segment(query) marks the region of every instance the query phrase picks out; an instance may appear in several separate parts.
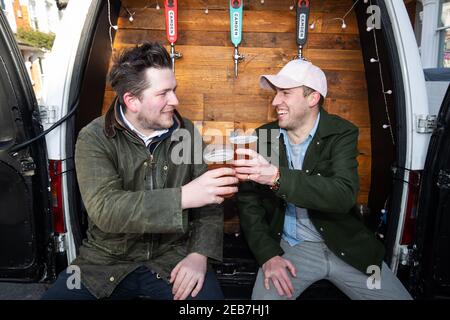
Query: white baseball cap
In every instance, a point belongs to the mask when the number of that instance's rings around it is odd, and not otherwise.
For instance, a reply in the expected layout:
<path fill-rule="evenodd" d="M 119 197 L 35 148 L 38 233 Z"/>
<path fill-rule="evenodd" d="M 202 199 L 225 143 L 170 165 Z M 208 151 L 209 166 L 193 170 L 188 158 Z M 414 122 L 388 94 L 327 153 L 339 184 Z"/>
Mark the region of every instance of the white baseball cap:
<path fill-rule="evenodd" d="M 288 62 L 276 75 L 262 75 L 260 78 L 260 86 L 265 89 L 273 89 L 273 86 L 282 89 L 288 89 L 302 86 L 306 86 L 320 93 L 325 99 L 327 92 L 327 81 L 324 72 L 318 67 L 312 64 L 311 62 L 299 59 Z"/>

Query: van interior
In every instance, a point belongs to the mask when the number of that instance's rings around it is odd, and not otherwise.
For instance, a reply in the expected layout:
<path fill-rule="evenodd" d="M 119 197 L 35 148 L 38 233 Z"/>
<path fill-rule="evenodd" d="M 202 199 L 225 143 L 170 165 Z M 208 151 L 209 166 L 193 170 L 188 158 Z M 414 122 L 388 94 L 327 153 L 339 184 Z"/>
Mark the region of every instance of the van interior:
<path fill-rule="evenodd" d="M 411 247 L 416 239 L 417 208 L 423 171 L 409 171 L 405 168 L 406 146 L 406 104 L 397 46 L 385 2 L 381 0 L 371 1 L 381 9 L 381 28 L 367 29 L 367 5 L 362 1 L 313 0 L 310 6 L 308 37 L 303 53 L 306 58 L 324 70 L 328 80 L 328 95 L 323 108 L 350 121 L 359 127 L 359 165 L 360 187 L 355 211 L 386 247 L 386 263 L 391 264 L 397 235 L 404 187 L 404 175 L 409 172 L 407 219 L 404 223 L 401 244 Z M 227 130 L 238 129 L 249 130 L 276 119 L 271 101 L 274 94 L 259 88 L 259 75 L 276 73 L 286 63 L 297 55 L 296 33 L 296 14 L 291 0 L 265 1 L 246 1 L 244 6 L 243 35 L 239 50 L 245 57 L 239 64 L 239 76 L 234 76 L 233 45 L 230 41 L 229 18 L 229 2 L 221 0 L 183 0 L 178 3 L 178 38 L 175 47 L 183 56 L 174 63 L 178 86 L 177 93 L 180 103 L 178 110 L 183 116 L 193 121 L 208 143 L 213 137 L 209 132 L 214 129 L 226 138 Z M 68 105 L 76 109 L 66 122 L 66 169 L 64 173 L 68 183 L 68 205 L 70 209 L 70 224 L 77 248 L 81 245 L 87 226 L 86 213 L 79 194 L 73 157 L 78 132 L 93 119 L 105 113 L 116 95 L 107 81 L 107 75 L 115 55 L 121 51 L 147 41 L 158 41 L 170 48 L 166 35 L 163 2 L 136 0 L 111 0 L 107 1 L 92 1 L 87 22 L 84 27 L 73 72 Z M 249 299 L 258 268 L 241 232 L 238 213 L 234 199 L 225 201 L 224 262 L 214 266 L 226 297 L 230 299 Z M 347 299 L 331 283 L 320 281 L 304 292 L 298 299 Z M 398 265 L 397 274 L 409 289 L 434 266 L 432 262 L 426 269 L 413 269 L 410 262 Z M 429 238 L 436 226 L 427 219 L 429 227 L 422 231 L 422 247 L 432 247 L 439 239 Z M 68 264 L 61 256 L 56 269 L 46 271 L 49 278 L 53 277 Z M 450 294 L 450 274 L 443 271 L 446 283 L 439 295 Z M 440 216 L 448 211 L 448 201 L 441 204 L 438 200 Z M 433 256 L 434 261 L 444 259 L 449 267 L 448 249 L 447 255 Z M 440 225 L 442 229 L 450 230 L 450 223 L 448 217 Z M 446 137 L 440 137 L 435 144 L 439 146 L 448 141 L 448 132 Z M 441 235 L 449 246 L 447 230 Z M 441 197 L 448 198 L 448 189 L 441 191 Z M 434 288 L 427 288 L 431 295 L 437 295 Z M 415 11 L 410 10 L 410 17 L 413 22 Z M 118 25 L 118 30 L 111 29 L 111 25 Z M 411 275 L 416 275 L 415 282 L 411 280 Z"/>
<path fill-rule="evenodd" d="M 389 253 L 396 230 L 390 231 L 390 226 L 397 226 L 396 215 L 398 210 L 395 174 L 392 170 L 402 159 L 402 133 L 397 125 L 403 118 L 402 83 L 395 66 L 399 64 L 394 41 L 390 37 L 388 27 L 377 30 L 375 40 L 372 32 L 366 30 L 367 15 L 358 3 L 352 11 L 353 1 L 318 0 L 311 3 L 309 22 L 314 24 L 314 29 L 310 28 L 304 56 L 323 69 L 328 77 L 329 93 L 324 106 L 326 110 L 351 121 L 359 127 L 359 160 L 360 191 L 355 209 L 385 244 Z M 239 65 L 239 75 L 235 78 L 232 59 L 233 45 L 229 40 L 228 5 L 227 1 L 202 1 L 188 0 L 179 3 L 178 14 L 179 37 L 175 48 L 184 56 L 175 62 L 175 71 L 178 84 L 177 94 L 180 101 L 178 109 L 182 115 L 192 120 L 204 135 L 211 128 L 220 130 L 224 136 L 227 129 L 253 129 L 265 123 L 276 119 L 271 104 L 272 93 L 258 88 L 259 75 L 276 72 L 297 54 L 295 27 L 295 10 L 289 10 L 293 2 L 288 0 L 260 2 L 256 1 L 246 2 L 244 9 L 243 38 L 239 51 L 246 57 Z M 159 41 L 169 47 L 166 37 L 164 9 L 149 5 L 147 1 L 111 1 L 111 21 L 119 26 L 111 44 L 109 37 L 108 6 L 103 4 L 92 27 L 95 31 L 87 42 L 91 48 L 83 66 L 79 102 L 76 117 L 69 120 L 70 129 L 67 150 L 73 150 L 78 131 L 95 118 L 105 113 L 116 95 L 107 82 L 107 72 L 116 53 L 146 41 Z M 225 214 L 225 232 L 224 263 L 217 266 L 217 273 L 229 297 L 249 296 L 256 269 L 255 263 L 240 232 L 239 217 L 234 200 L 227 200 Z M 73 208 L 77 244 L 81 243 L 86 222 L 78 192 L 75 174 L 71 177 Z M 389 88 L 395 93 L 387 96 L 381 94 L 381 77 L 385 88 Z M 324 288 L 321 293 L 330 292 L 330 284 L 316 284 L 316 288 Z M 389 221 L 383 222 L 382 209 L 387 210 Z M 345 16 L 346 28 L 341 27 L 343 22 L 334 18 Z M 369 61 L 378 54 L 380 64 Z"/>

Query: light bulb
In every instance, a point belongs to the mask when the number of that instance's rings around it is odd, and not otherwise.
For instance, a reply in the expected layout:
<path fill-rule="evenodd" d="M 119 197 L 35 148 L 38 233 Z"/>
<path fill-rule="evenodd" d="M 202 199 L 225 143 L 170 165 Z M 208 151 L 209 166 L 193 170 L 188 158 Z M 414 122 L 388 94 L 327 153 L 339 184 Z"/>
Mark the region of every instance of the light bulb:
<path fill-rule="evenodd" d="M 294 8 L 294 6 L 292 4 L 290 7 L 290 10 L 293 10 Z"/>
<path fill-rule="evenodd" d="M 346 23 L 344 22 L 343 21 L 341 28 L 344 29 L 347 27 Z"/>
<path fill-rule="evenodd" d="M 208 8 L 206 8 L 204 12 L 206 13 L 204 14 L 208 14 L 209 12 Z"/>
<path fill-rule="evenodd" d="M 130 22 L 133 22 L 134 20 L 133 16 L 130 16 L 129 19 Z"/>
<path fill-rule="evenodd" d="M 263 4 L 266 2 L 263 0 L 260 1 L 262 5 Z"/>
<path fill-rule="evenodd" d="M 315 22 L 313 22 L 310 26 L 310 28 L 311 30 L 315 28 Z"/>
<path fill-rule="evenodd" d="M 385 125 L 381 126 L 384 128 L 382 129 L 386 129 L 390 127 L 390 125 L 383 124 Z"/>
<path fill-rule="evenodd" d="M 378 62 L 378 60 L 374 58 L 371 58 L 370 61 L 372 63 Z"/>
<path fill-rule="evenodd" d="M 117 25 L 113 25 L 112 27 L 114 30 L 118 30 L 118 26 Z"/>
<path fill-rule="evenodd" d="M 383 93 L 390 95 L 392 94 L 392 90 L 387 90 L 387 91 Z"/>
<path fill-rule="evenodd" d="M 160 10 L 160 7 L 158 3 L 156 6 L 156 10 Z"/>

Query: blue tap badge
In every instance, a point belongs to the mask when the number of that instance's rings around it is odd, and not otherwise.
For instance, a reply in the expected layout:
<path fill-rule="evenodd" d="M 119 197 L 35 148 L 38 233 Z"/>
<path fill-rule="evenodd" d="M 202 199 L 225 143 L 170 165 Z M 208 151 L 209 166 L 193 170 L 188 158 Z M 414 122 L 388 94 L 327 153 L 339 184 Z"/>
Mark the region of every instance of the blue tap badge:
<path fill-rule="evenodd" d="M 242 39 L 242 31 L 243 9 L 243 0 L 230 0 L 230 25 L 231 37 L 231 41 L 234 45 L 236 47 L 239 45 Z"/>

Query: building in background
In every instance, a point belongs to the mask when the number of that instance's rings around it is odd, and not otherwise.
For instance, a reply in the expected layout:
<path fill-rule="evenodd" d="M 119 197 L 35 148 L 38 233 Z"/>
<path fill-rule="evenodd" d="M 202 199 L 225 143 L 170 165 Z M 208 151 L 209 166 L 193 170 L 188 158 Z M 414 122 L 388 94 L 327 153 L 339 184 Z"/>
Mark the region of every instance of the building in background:
<path fill-rule="evenodd" d="M 59 22 L 61 21 L 63 13 L 68 1 L 42 0 L 0 0 L 0 6 L 4 13 L 16 37 L 20 49 L 37 98 L 39 103 L 42 97 L 42 89 L 45 79 L 46 63 L 46 59 L 53 43 L 54 35 L 58 29 Z"/>
<path fill-rule="evenodd" d="M 422 62 L 424 69 L 431 68 L 450 68 L 450 0 L 404 0 L 407 7 L 416 36 L 417 42 L 420 49 Z"/>

